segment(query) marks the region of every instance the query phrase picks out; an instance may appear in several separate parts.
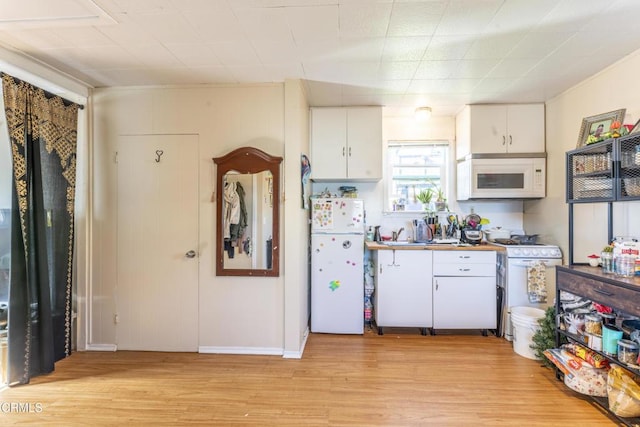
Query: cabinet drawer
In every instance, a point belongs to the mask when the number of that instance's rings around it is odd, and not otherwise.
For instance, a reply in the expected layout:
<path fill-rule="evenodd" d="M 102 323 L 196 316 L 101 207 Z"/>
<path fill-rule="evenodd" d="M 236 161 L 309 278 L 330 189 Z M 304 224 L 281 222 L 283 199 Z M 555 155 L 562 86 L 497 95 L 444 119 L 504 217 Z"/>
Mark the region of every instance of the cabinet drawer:
<path fill-rule="evenodd" d="M 496 264 L 494 263 L 475 264 L 460 262 L 455 263 L 448 263 L 434 264 L 433 271 L 434 276 L 471 276 L 492 277 L 496 277 Z"/>
<path fill-rule="evenodd" d="M 638 291 L 619 286 L 609 283 L 591 279 L 562 271 L 557 271 L 557 280 L 556 284 L 558 289 L 569 292 L 608 306 L 613 307 L 632 315 L 640 315 L 640 300 Z"/>
<path fill-rule="evenodd" d="M 496 258 L 496 251 L 459 251 L 455 250 L 453 251 L 434 251 L 433 260 L 435 265 L 442 263 L 460 264 L 461 263 L 492 263 L 495 270 Z"/>

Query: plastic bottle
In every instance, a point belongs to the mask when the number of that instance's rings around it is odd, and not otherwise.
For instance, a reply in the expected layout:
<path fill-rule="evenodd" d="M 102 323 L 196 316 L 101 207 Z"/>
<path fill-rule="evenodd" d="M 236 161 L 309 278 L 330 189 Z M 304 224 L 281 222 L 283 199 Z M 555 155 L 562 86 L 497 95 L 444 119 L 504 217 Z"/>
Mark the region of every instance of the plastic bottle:
<path fill-rule="evenodd" d="M 631 255 L 627 254 L 620 254 L 622 255 L 615 256 L 616 272 L 619 276 L 630 277 L 635 274 L 635 257 Z"/>

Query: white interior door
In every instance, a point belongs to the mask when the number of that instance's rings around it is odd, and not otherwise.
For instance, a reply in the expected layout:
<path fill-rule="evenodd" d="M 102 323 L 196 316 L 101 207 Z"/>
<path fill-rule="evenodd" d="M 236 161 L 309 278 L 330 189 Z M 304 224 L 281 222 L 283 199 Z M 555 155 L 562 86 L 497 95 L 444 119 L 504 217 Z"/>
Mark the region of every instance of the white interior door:
<path fill-rule="evenodd" d="M 156 351 L 197 351 L 198 345 L 198 135 L 136 135 L 120 137 L 117 158 L 118 180 L 117 280 L 116 319 L 117 327 L 116 338 L 118 349 Z"/>

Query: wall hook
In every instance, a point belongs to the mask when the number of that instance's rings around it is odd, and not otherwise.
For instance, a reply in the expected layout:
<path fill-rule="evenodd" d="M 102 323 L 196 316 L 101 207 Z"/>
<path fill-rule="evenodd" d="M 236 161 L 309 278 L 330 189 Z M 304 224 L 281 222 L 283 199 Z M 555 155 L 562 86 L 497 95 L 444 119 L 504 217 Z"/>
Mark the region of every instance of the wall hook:
<path fill-rule="evenodd" d="M 157 156 L 155 160 L 156 163 L 159 163 L 163 154 L 163 150 L 156 150 L 155 155 L 156 153 L 156 157 Z"/>

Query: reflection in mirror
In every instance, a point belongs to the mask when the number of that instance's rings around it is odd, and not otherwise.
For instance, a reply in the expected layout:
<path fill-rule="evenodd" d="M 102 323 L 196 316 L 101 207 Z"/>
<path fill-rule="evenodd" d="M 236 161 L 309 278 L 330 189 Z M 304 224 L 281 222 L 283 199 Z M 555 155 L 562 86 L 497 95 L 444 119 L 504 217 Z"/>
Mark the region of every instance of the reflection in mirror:
<path fill-rule="evenodd" d="M 241 174 L 236 171 L 231 171 L 223 177 L 224 184 L 223 211 L 224 240 L 223 263 L 225 269 L 272 269 L 272 259 L 271 255 L 273 227 L 272 196 L 271 192 L 273 176 L 269 170 L 254 174 Z"/>
<path fill-rule="evenodd" d="M 279 168 L 282 158 L 271 156 L 255 148 L 243 147 L 224 156 L 212 159 L 217 166 L 216 178 L 217 188 L 223 191 L 216 191 L 216 228 L 217 232 L 216 247 L 216 274 L 220 276 L 228 275 L 237 276 L 279 276 L 279 234 L 278 230 L 279 218 L 278 190 L 279 186 Z"/>

